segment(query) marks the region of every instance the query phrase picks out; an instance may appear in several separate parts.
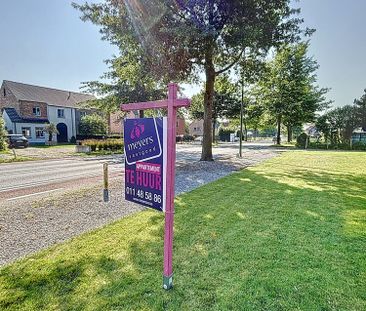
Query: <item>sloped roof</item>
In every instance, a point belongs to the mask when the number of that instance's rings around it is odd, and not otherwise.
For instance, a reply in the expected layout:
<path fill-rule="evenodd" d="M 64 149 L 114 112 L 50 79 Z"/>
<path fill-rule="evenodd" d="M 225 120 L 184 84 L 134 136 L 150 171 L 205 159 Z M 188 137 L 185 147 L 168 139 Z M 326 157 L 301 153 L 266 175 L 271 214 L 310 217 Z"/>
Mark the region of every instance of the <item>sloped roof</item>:
<path fill-rule="evenodd" d="M 354 129 L 353 133 L 356 134 L 361 134 L 366 133 L 366 128 L 360 127 L 355 129 Z"/>
<path fill-rule="evenodd" d="M 15 108 L 4 108 L 5 111 L 11 121 L 11 122 L 22 123 L 49 123 L 49 121 L 48 119 L 40 118 L 34 118 L 20 117 Z"/>
<path fill-rule="evenodd" d="M 5 80 L 4 79 L 4 83 L 18 100 L 30 101 L 41 102 L 51 105 L 67 107 L 71 107 L 72 108 L 77 107 L 77 104 L 90 100 L 97 99 L 92 95 L 68 91 L 64 90 L 60 90 L 51 88 L 32 85 L 16 82 Z"/>

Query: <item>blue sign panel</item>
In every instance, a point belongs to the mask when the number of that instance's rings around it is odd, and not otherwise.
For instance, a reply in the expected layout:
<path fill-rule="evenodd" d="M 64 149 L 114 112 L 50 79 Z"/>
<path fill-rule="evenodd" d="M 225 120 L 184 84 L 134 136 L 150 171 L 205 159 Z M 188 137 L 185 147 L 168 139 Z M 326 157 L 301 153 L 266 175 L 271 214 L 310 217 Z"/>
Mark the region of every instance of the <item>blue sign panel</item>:
<path fill-rule="evenodd" d="M 166 118 L 144 118 L 140 119 L 125 119 L 124 124 L 124 139 L 125 161 L 125 199 L 161 211 L 165 211 L 166 197 L 165 198 L 166 180 L 166 160 L 167 136 L 166 132 L 167 126 Z"/>

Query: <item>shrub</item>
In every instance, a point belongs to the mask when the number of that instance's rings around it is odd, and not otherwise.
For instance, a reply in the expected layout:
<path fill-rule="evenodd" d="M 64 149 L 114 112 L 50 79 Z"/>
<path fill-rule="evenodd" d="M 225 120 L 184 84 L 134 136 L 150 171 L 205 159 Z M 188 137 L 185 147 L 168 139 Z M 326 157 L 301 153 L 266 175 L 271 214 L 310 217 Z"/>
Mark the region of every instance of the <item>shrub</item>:
<path fill-rule="evenodd" d="M 89 136 L 98 135 L 105 135 L 107 131 L 107 123 L 105 119 L 101 116 L 97 114 L 90 114 L 92 115 L 87 115 L 81 118 L 81 120 L 79 126 L 79 131 L 81 135 Z"/>
<path fill-rule="evenodd" d="M 124 146 L 123 141 L 120 139 L 109 139 L 103 140 L 90 139 L 86 140 L 82 140 L 81 144 L 86 146 L 90 146 L 92 152 L 95 152 L 98 148 L 98 151 L 115 151 L 122 150 Z"/>
<path fill-rule="evenodd" d="M 235 133 L 235 135 L 237 131 L 233 128 L 227 127 L 220 127 L 219 132 L 218 134 L 221 141 L 230 141 L 230 134 Z"/>
<path fill-rule="evenodd" d="M 352 149 L 349 143 L 345 143 L 329 144 L 328 147 L 326 143 L 318 142 L 310 142 L 308 146 L 308 148 L 315 149 L 320 149 L 339 150 L 366 150 L 366 144 L 365 144 L 361 142 L 356 142 L 352 145 Z"/>
<path fill-rule="evenodd" d="M 352 149 L 357 150 L 361 150 L 366 151 L 366 143 L 358 141 L 359 142 L 354 142 L 352 146 Z"/>
<path fill-rule="evenodd" d="M 76 144 L 76 140 L 75 136 L 72 136 L 70 140 L 70 143 L 75 144 Z"/>
<path fill-rule="evenodd" d="M 308 139 L 308 135 L 305 133 L 300 134 L 297 138 L 297 140 L 296 147 L 300 148 L 305 149 Z"/>
<path fill-rule="evenodd" d="M 187 134 L 186 133 L 183 137 L 183 141 L 186 142 L 190 142 L 194 140 L 194 136 Z"/>
<path fill-rule="evenodd" d="M 7 133 L 5 129 L 5 126 L 3 118 L 0 115 L 0 151 L 8 149 L 7 148 Z"/>
<path fill-rule="evenodd" d="M 308 148 L 313 149 L 327 149 L 327 145 L 323 143 L 319 142 L 311 142 L 308 144 Z"/>

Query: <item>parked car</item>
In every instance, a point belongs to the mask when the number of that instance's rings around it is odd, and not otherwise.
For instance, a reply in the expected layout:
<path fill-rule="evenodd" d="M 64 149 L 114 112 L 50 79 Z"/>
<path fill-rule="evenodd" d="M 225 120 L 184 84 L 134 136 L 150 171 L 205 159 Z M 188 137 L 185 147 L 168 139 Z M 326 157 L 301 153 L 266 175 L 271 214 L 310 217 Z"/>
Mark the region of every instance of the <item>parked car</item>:
<path fill-rule="evenodd" d="M 21 134 L 10 134 L 6 137 L 8 138 L 8 142 L 9 148 L 15 148 L 22 147 L 27 148 L 29 145 L 28 139 Z"/>

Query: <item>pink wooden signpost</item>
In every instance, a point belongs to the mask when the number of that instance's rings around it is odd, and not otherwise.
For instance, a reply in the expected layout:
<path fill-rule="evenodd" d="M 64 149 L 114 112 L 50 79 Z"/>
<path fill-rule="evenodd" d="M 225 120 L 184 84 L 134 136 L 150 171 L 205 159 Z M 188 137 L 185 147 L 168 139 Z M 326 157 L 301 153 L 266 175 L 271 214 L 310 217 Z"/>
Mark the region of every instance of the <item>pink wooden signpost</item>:
<path fill-rule="evenodd" d="M 172 260 L 173 244 L 173 232 L 174 210 L 175 176 L 176 144 L 176 129 L 177 109 L 181 107 L 186 107 L 190 105 L 190 99 L 177 99 L 178 85 L 174 83 L 170 83 L 168 86 L 168 100 L 163 100 L 137 103 L 123 104 L 121 106 L 122 111 L 130 111 L 152 109 L 166 108 L 168 112 L 167 123 L 167 153 L 166 194 L 165 226 L 164 243 L 164 261 L 163 284 L 163 288 L 167 290 L 172 288 L 173 276 Z"/>

